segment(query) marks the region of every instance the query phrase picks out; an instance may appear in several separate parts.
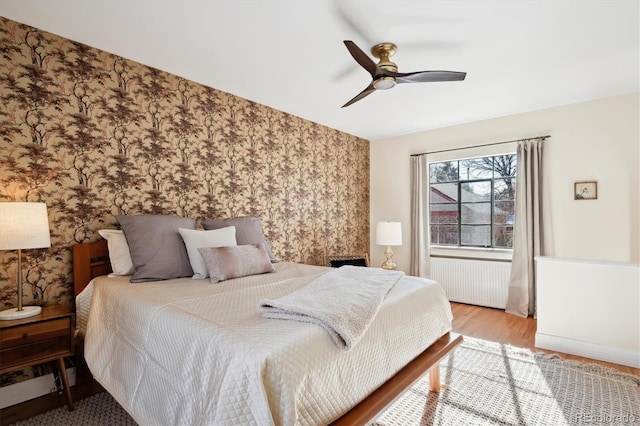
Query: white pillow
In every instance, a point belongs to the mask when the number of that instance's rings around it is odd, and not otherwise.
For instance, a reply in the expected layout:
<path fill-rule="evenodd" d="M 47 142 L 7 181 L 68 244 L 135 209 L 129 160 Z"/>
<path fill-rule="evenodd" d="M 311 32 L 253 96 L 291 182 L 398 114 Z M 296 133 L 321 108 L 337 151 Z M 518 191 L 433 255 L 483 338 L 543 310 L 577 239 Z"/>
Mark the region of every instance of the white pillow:
<path fill-rule="evenodd" d="M 235 226 L 231 226 L 213 230 L 194 230 L 182 228 L 178 228 L 186 247 L 191 266 L 194 272 L 193 279 L 204 279 L 209 277 L 208 269 L 204 260 L 198 249 L 200 248 L 217 247 L 236 246 L 236 230 Z"/>
<path fill-rule="evenodd" d="M 104 230 L 99 230 L 98 232 L 100 236 L 107 240 L 110 261 L 112 269 L 112 275 L 118 276 L 119 275 L 123 276 L 132 275 L 135 271 L 132 261 L 128 244 L 125 235 L 121 230 L 106 229 Z"/>

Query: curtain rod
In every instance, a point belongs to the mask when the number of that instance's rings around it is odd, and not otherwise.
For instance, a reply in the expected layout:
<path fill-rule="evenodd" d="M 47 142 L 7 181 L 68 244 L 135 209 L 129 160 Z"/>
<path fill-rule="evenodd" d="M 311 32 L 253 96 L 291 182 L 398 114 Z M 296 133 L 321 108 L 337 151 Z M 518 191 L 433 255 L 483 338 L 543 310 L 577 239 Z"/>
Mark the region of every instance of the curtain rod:
<path fill-rule="evenodd" d="M 497 145 L 511 143 L 515 142 L 532 140 L 537 139 L 542 139 L 544 140 L 550 137 L 550 135 L 543 135 L 545 136 L 532 137 L 506 141 L 500 142 L 490 143 L 479 145 L 464 147 L 448 149 L 428 152 L 413 154 L 410 155 L 411 157 L 438 153 L 454 151 L 465 149 L 468 149 L 482 147 Z"/>

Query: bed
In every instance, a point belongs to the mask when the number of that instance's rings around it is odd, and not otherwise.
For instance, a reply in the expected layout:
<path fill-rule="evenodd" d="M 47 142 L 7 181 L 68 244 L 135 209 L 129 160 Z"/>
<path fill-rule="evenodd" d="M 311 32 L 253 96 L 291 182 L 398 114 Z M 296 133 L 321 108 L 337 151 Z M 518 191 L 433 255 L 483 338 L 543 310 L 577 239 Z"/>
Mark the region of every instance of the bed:
<path fill-rule="evenodd" d="M 85 359 L 95 379 L 141 424 L 364 424 L 429 369 L 432 389 L 439 390 L 438 361 L 462 341 L 462 337 L 451 332 L 451 311 L 441 286 L 428 280 L 405 276 L 389 292 L 380 311 L 360 342 L 348 352 L 337 348 L 322 328 L 310 324 L 262 318 L 258 309 L 258 300 L 265 297 L 280 297 L 304 286 L 331 268 L 284 262 L 276 263 L 274 273 L 236 278 L 213 286 L 207 282 L 185 278 L 131 285 L 126 277 L 107 277 L 110 271 L 106 241 L 74 245 L 74 283 L 77 300 L 77 315 Z"/>

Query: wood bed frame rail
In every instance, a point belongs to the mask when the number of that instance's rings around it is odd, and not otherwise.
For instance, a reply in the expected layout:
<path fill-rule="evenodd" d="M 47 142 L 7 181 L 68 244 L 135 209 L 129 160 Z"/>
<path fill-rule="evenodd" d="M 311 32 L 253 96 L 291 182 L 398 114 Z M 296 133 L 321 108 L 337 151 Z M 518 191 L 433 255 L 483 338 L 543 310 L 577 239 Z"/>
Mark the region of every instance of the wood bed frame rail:
<path fill-rule="evenodd" d="M 452 332 L 448 332 L 423 352 L 375 391 L 332 424 L 334 426 L 366 425 L 386 408 L 392 404 L 397 398 L 429 370 L 430 390 L 434 392 L 440 392 L 440 375 L 439 362 L 463 341 L 463 336 Z"/>
<path fill-rule="evenodd" d="M 361 402 L 331 424 L 341 426 L 364 425 L 371 420 L 396 399 L 415 382 L 429 371 L 430 389 L 435 392 L 439 392 L 440 386 L 439 362 L 462 342 L 464 336 L 450 332 L 443 336 L 419 355 L 396 374 Z M 95 242 L 73 245 L 73 271 L 75 295 L 79 294 L 88 284 L 95 277 L 108 274 L 112 271 L 109 259 L 106 239 Z M 83 357 L 83 350 L 75 352 L 77 356 Z"/>

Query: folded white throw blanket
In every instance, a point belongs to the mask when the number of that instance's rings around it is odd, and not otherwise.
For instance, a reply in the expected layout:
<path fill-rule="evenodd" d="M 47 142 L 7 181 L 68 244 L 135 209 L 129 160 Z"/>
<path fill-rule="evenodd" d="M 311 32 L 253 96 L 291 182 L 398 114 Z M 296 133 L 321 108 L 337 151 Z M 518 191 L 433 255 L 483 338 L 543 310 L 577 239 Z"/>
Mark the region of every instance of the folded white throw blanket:
<path fill-rule="evenodd" d="M 358 267 L 347 265 L 327 272 L 304 287 L 276 300 L 260 300 L 260 308 L 266 318 L 295 320 L 319 325 L 326 329 L 336 344 L 343 350 L 350 350 L 360 340 L 378 312 L 387 293 L 405 273 L 398 271 L 390 271 L 378 268 Z"/>

